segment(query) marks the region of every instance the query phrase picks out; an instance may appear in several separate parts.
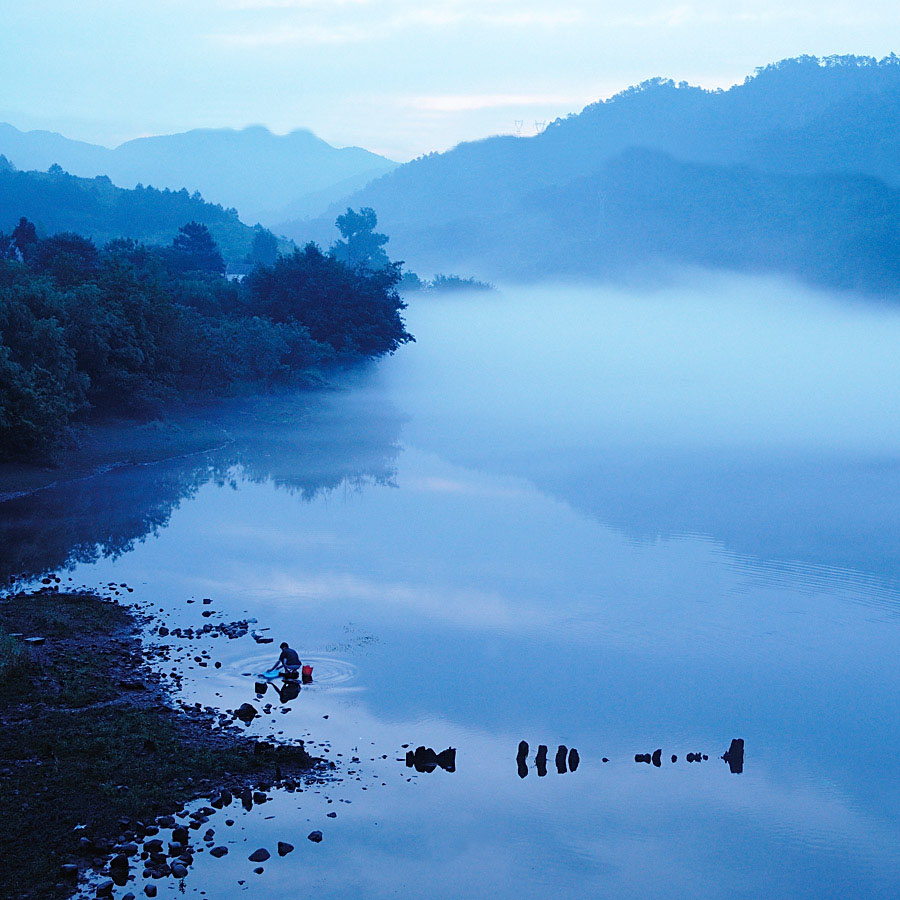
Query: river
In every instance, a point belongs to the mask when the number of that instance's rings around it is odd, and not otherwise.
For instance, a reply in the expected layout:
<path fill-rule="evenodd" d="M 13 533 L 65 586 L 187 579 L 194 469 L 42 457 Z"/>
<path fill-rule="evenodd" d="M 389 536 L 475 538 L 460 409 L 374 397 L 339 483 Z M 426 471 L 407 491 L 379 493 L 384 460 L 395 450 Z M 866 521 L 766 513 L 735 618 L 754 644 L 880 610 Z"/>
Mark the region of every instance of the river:
<path fill-rule="evenodd" d="M 119 469 L 2 504 L 6 571 L 56 570 L 72 585 L 124 584 L 170 628 L 250 617 L 263 638 L 175 643 L 184 699 L 232 709 L 246 701 L 272 705 L 250 731 L 307 741 L 338 764 L 339 780 L 233 813 L 234 825 L 213 821 L 229 856 L 199 855 L 184 883 L 158 881 L 159 895 L 230 898 L 555 898 L 876 898 L 900 894 L 900 795 L 897 776 L 900 617 L 900 312 L 775 281 L 697 275 L 670 289 L 547 287 L 412 300 L 406 317 L 418 343 L 348 376 L 339 389 L 263 403 L 255 418 L 226 423 L 237 437 L 227 447 L 157 464 Z M 252 676 L 272 663 L 284 638 L 314 667 L 314 682 L 285 703 L 271 691 L 258 702 Z M 418 772 L 405 764 L 405 752 L 418 746 L 457 749 L 455 771 Z M 576 771 L 557 771 L 558 746 L 578 749 Z M 735 737 L 745 741 L 743 766 L 720 759 Z M 274 853 L 259 876 L 246 856 L 261 845 Z M 540 744 L 550 752 L 545 775 L 534 762 Z M 278 839 L 297 847 L 282 859 L 273 852 Z M 634 760 L 660 748 L 659 765 Z M 205 648 L 221 669 L 194 660 Z M 530 744 L 522 766 L 516 758 L 520 740 Z"/>

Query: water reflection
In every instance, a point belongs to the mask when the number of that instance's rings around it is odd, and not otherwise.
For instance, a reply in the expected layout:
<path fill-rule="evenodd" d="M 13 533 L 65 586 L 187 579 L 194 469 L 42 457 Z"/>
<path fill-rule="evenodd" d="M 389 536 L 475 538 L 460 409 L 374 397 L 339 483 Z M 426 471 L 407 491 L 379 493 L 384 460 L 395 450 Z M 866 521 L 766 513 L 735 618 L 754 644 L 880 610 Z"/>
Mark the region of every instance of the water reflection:
<path fill-rule="evenodd" d="M 407 752 L 405 761 L 408 768 L 413 768 L 420 773 L 430 773 L 439 768 L 447 772 L 452 773 L 456 771 L 456 749 L 451 747 L 439 752 L 424 746 L 420 746 Z"/>
<path fill-rule="evenodd" d="M 174 510 L 197 494 L 204 484 L 235 487 L 239 479 L 255 483 L 269 482 L 307 502 L 339 488 L 354 490 L 369 484 L 391 485 L 395 477 L 402 417 L 389 403 L 342 390 L 249 400 L 221 409 L 216 424 L 232 436 L 230 442 L 216 450 L 155 463 L 127 467 L 95 477 L 79 479 L 0 503 L 0 581 L 32 579 L 44 573 L 126 554 L 148 536 L 158 534 L 168 523 Z M 190 428 L 192 419 L 181 423 Z"/>

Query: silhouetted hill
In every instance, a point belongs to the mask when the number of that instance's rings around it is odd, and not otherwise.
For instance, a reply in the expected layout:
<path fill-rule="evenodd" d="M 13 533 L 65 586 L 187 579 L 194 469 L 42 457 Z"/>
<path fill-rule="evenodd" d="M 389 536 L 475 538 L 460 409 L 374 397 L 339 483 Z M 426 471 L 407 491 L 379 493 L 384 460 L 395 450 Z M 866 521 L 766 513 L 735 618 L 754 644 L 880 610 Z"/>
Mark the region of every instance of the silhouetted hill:
<path fill-rule="evenodd" d="M 346 206 L 373 206 L 391 240 L 392 254 L 425 273 L 448 268 L 501 278 L 588 274 L 625 268 L 654 259 L 719 266 L 800 272 L 828 283 L 880 289 L 896 283 L 890 249 L 898 219 L 895 187 L 900 186 L 900 58 L 878 60 L 854 57 L 793 59 L 768 66 L 730 90 L 707 90 L 656 78 L 556 122 L 535 138 L 498 137 L 461 145 L 447 153 L 430 155 L 401 166 L 335 206 L 317 222 L 297 224 L 288 234 L 298 240 L 324 238 L 336 211 Z"/>
<path fill-rule="evenodd" d="M 335 148 L 308 131 L 298 130 L 282 137 L 258 126 L 241 129 L 199 129 L 177 134 L 135 139 L 112 149 L 71 140 L 49 131 L 22 132 L 9 125 L 0 123 L 0 152 L 21 169 L 47 170 L 53 163 L 76 175 L 88 178 L 106 174 L 116 185 L 131 188 L 139 184 L 201 193 L 210 200 L 237 209 L 244 220 L 272 225 L 294 216 L 316 214 L 347 192 L 362 188 L 368 181 L 392 169 L 396 163 L 361 148 Z"/>
<path fill-rule="evenodd" d="M 57 169 L 50 172 L 18 171 L 0 155 L 0 231 L 10 232 L 22 215 L 34 222 L 42 234 L 71 231 L 93 239 L 98 246 L 115 237 L 129 237 L 150 244 L 169 244 L 181 226 L 191 220 L 208 226 L 226 261 L 241 262 L 251 250 L 254 230 L 240 221 L 235 210 L 208 203 L 184 190 L 175 192 L 150 188 L 131 190 L 115 187 L 106 176 L 90 179 L 80 178 Z"/>

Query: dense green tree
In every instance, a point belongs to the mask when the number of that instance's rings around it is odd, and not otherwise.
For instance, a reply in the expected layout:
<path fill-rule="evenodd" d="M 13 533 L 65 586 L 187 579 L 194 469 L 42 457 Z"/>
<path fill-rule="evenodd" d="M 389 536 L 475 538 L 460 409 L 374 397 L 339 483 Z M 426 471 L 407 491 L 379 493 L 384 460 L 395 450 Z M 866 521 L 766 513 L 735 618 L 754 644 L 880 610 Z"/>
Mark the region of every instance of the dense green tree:
<path fill-rule="evenodd" d="M 12 241 L 15 246 L 23 258 L 28 258 L 31 252 L 37 244 L 38 240 L 35 225 L 23 216 L 12 232 Z"/>
<path fill-rule="evenodd" d="M 260 267 L 245 279 L 244 284 L 248 305 L 276 322 L 295 322 L 308 328 L 313 340 L 330 345 L 339 354 L 370 356 L 393 352 L 412 337 L 405 331 L 400 313 L 406 307 L 395 288 L 401 277 L 399 264 L 389 263 L 387 267 L 373 272 L 347 266 L 334 257 L 325 254 L 311 242 L 303 249 L 279 258 L 273 267 Z"/>
<path fill-rule="evenodd" d="M 333 257 L 351 268 L 366 271 L 376 271 L 386 268 L 390 262 L 383 246 L 390 240 L 386 235 L 375 232 L 377 217 L 374 209 L 366 207 L 356 212 L 348 207 L 345 214 L 337 217 L 336 224 L 343 238 L 332 245 L 330 252 Z"/>
<path fill-rule="evenodd" d="M 275 235 L 269 230 L 257 225 L 254 230 L 253 240 L 248 262 L 258 265 L 273 265 L 278 257 L 278 241 Z"/>
<path fill-rule="evenodd" d="M 85 416 L 109 413 L 158 414 L 165 402 L 195 393 L 221 392 L 242 384 L 262 384 L 302 377 L 307 370 L 336 359 L 346 360 L 392 352 L 409 339 L 399 313 L 405 307 L 395 290 L 400 267 L 392 264 L 377 273 L 350 268 L 312 245 L 255 270 L 242 284 L 225 278 L 215 258 L 215 244 L 203 227 L 185 226 L 175 247 L 149 247 L 125 238 L 112 241 L 98 251 L 92 242 L 69 232 L 42 239 L 23 220 L 16 236 L 28 250 L 24 256 L 12 239 L 0 235 L 0 250 L 12 244 L 15 253 L 0 253 L 0 458 L 37 458 L 66 440 L 70 424 Z"/>
<path fill-rule="evenodd" d="M 225 274 L 225 264 L 223 258 L 208 228 L 203 224 L 193 221 L 181 227 L 172 242 L 173 262 L 183 271 L 196 271 L 217 274 Z"/>

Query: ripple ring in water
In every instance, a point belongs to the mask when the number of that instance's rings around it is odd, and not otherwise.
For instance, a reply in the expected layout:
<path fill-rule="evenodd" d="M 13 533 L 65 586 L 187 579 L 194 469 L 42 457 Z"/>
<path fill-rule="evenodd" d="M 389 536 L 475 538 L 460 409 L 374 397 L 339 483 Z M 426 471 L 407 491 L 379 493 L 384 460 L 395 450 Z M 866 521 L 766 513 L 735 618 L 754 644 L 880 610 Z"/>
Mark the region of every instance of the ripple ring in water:
<path fill-rule="evenodd" d="M 357 667 L 353 664 L 340 658 L 308 655 L 301 652 L 300 656 L 303 664 L 313 666 L 313 685 L 330 686 L 343 685 L 355 679 L 357 675 Z M 272 663 L 272 653 L 266 654 L 257 654 L 237 660 L 234 665 L 242 672 L 250 673 L 254 676 L 269 669 Z"/>

